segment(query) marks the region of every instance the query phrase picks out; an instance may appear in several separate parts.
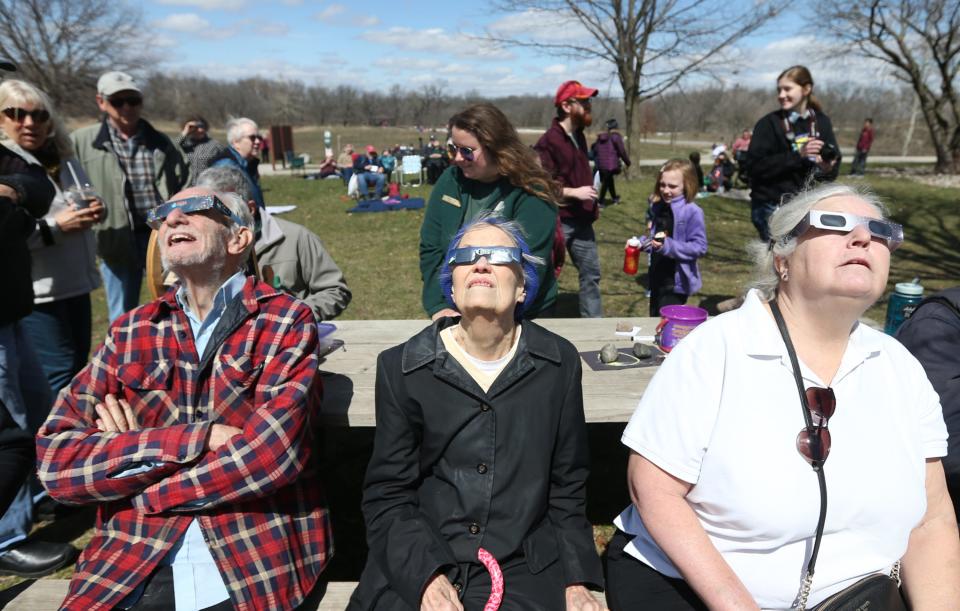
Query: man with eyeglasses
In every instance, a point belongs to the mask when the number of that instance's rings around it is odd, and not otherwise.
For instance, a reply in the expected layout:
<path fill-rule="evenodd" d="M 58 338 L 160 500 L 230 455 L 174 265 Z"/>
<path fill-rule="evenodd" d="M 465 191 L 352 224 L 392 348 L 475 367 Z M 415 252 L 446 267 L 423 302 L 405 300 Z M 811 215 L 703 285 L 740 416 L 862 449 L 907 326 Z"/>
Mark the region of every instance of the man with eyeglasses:
<path fill-rule="evenodd" d="M 313 313 L 306 304 L 243 273 L 254 243 L 253 221 L 246 202 L 237 195 L 194 186 L 152 210 L 147 219 L 157 231 L 162 263 L 179 280 L 165 295 L 120 317 L 89 364 L 62 393 L 38 436 L 39 477 L 54 498 L 73 504 L 98 505 L 101 517 L 79 561 L 61 608 L 133 609 L 138 611 L 263 609 L 290 610 L 305 604 L 332 553 L 330 520 L 319 482 L 311 426 L 319 410 L 319 333 Z"/>
<path fill-rule="evenodd" d="M 234 167 L 240 169 L 247 178 L 253 199 L 256 203 L 258 208 L 265 209 L 265 203 L 260 185 L 260 177 L 258 168 L 260 161 L 260 155 L 263 139 L 260 135 L 257 123 L 248 118 L 241 117 L 229 120 L 226 124 L 228 145 L 226 150 L 213 160 L 210 167 Z"/>
<path fill-rule="evenodd" d="M 148 211 L 184 186 L 189 178 L 189 168 L 182 151 L 166 136 L 141 117 L 144 100 L 142 90 L 131 76 L 122 72 L 106 72 L 98 79 L 96 101 L 104 117 L 101 122 L 76 130 L 71 136 L 78 161 L 82 164 L 95 190 L 100 194 L 106 209 L 105 219 L 95 227 L 98 252 L 101 259 L 100 270 L 103 276 L 110 321 L 138 305 L 150 230 L 145 221 Z"/>
<path fill-rule="evenodd" d="M 585 87 L 577 81 L 567 81 L 558 88 L 555 97 L 556 115 L 550 127 L 535 145 L 543 166 L 563 187 L 564 206 L 560 207 L 559 212 L 566 248 L 579 272 L 579 309 L 581 317 L 602 317 L 600 286 L 600 264 L 593 224 L 599 216 L 599 208 L 583 130 L 592 124 L 591 99 L 599 93 L 597 89 Z"/>

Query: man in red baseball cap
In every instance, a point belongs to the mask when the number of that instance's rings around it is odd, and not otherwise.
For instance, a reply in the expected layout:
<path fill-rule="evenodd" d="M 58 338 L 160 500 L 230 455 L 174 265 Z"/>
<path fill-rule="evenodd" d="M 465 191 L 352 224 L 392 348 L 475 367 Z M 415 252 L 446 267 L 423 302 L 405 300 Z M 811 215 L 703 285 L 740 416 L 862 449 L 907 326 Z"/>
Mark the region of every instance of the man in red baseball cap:
<path fill-rule="evenodd" d="M 593 224 L 600 214 L 583 130 L 591 124 L 591 99 L 599 93 L 597 89 L 587 87 L 577 81 L 566 81 L 558 88 L 555 97 L 557 116 L 535 146 L 544 168 L 563 185 L 564 206 L 560 208 L 559 216 L 567 250 L 579 273 L 579 309 L 581 317 L 603 317 L 600 290 L 600 265 Z"/>

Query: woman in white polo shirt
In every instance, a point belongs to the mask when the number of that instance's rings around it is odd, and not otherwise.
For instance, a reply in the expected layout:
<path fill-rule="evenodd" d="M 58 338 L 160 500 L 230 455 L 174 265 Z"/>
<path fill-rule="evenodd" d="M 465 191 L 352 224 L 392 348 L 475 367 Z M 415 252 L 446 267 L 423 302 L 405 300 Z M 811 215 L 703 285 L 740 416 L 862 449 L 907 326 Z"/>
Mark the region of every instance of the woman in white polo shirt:
<path fill-rule="evenodd" d="M 807 572 L 821 513 L 820 474 L 824 475 L 828 503 L 807 607 L 874 573 L 890 573 L 901 559 L 902 589 L 913 609 L 955 609 L 960 596 L 960 542 L 939 458 L 946 454 L 946 432 L 938 399 L 919 364 L 897 341 L 857 321 L 885 290 L 891 252 L 902 240 L 902 228 L 882 219 L 881 205 L 872 195 L 840 184 L 804 192 L 772 215 L 770 244 L 756 244 L 757 279 L 742 307 L 700 326 L 677 346 L 651 382 L 622 437 L 629 449 L 628 482 L 633 503 L 615 521 L 618 528 L 606 555 L 608 603 L 611 609 L 790 609 L 798 605 L 801 582 Z M 779 310 L 799 361 L 799 382 L 773 312 Z M 808 400 L 819 399 L 808 412 L 801 406 L 800 383 Z"/>

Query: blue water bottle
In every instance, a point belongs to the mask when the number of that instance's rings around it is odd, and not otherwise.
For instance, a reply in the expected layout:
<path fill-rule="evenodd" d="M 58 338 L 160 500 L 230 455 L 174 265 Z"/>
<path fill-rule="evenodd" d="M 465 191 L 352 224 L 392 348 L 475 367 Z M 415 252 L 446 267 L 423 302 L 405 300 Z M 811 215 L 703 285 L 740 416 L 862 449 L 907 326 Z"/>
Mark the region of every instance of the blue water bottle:
<path fill-rule="evenodd" d="M 911 282 L 896 283 L 894 291 L 889 298 L 888 303 L 884 331 L 889 335 L 894 335 L 899 327 L 923 299 L 923 286 L 918 283 L 918 278 Z"/>

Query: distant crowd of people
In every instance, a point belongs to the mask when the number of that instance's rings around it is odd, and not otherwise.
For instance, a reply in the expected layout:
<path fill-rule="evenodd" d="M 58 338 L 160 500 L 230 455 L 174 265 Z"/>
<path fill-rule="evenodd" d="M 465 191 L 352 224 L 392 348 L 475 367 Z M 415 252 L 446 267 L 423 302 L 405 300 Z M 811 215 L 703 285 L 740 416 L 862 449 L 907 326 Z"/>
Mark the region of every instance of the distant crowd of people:
<path fill-rule="evenodd" d="M 360 503 L 369 553 L 348 610 L 805 609 L 829 599 L 899 601 L 888 609 L 951 609 L 960 598 L 960 502 L 957 437 L 956 346 L 960 325 L 956 291 L 920 306 L 898 341 L 857 321 L 885 291 L 892 254 L 906 238 L 867 189 L 834 184 L 842 157 L 808 69 L 794 65 L 777 78 L 777 108 L 720 151 L 705 177 L 698 160 L 670 159 L 660 167 L 647 206 L 642 248 L 649 254 L 650 315 L 685 303 L 703 287 L 700 260 L 708 254 L 708 223 L 697 194 L 733 188 L 736 162 L 749 181 L 755 274 L 740 307 L 702 324 L 671 351 L 651 381 L 623 434 L 631 503 L 614 519 L 615 533 L 600 558 L 585 507 L 590 458 L 583 405 L 581 356 L 573 344 L 534 321 L 557 314 L 558 276 L 568 259 L 577 270 L 580 317 L 604 316 L 596 223 L 605 207 L 621 203 L 614 178 L 631 162 L 615 119 L 587 146 L 596 89 L 568 80 L 554 92 L 555 118 L 530 148 L 500 109 L 489 103 L 471 104 L 451 117 L 445 144 L 433 135 L 419 152 L 431 189 L 419 236 L 422 308 L 431 322 L 404 343 L 379 354 L 375 385 L 376 430 Z M 341 272 L 316 233 L 270 213 L 258 169 L 264 140 L 251 118 L 232 118 L 219 144 L 202 116 L 188 118 L 176 143 L 143 119 L 144 92 L 130 74 L 109 71 L 97 81 L 98 122 L 68 134 L 45 92 L 21 80 L 0 83 L 0 247 L 11 271 L 0 311 L 0 464 L 0 574 L 44 576 L 74 561 L 76 549 L 30 537 L 34 513 L 45 494 L 60 503 L 98 507 L 93 536 L 80 554 L 62 607 L 152 610 L 314 609 L 324 594 L 323 573 L 333 554 L 333 532 L 313 442 L 322 396 L 320 325 L 344 312 L 353 298 Z M 355 182 L 361 197 L 382 197 L 408 148 L 347 147 L 321 163 L 321 174 Z M 90 357 L 91 292 L 103 281 L 111 323 L 106 337 Z M 171 285 L 158 297 L 140 305 L 143 274 L 156 251 Z M 874 136 L 871 121 L 861 132 L 853 173 L 861 173 Z"/>

